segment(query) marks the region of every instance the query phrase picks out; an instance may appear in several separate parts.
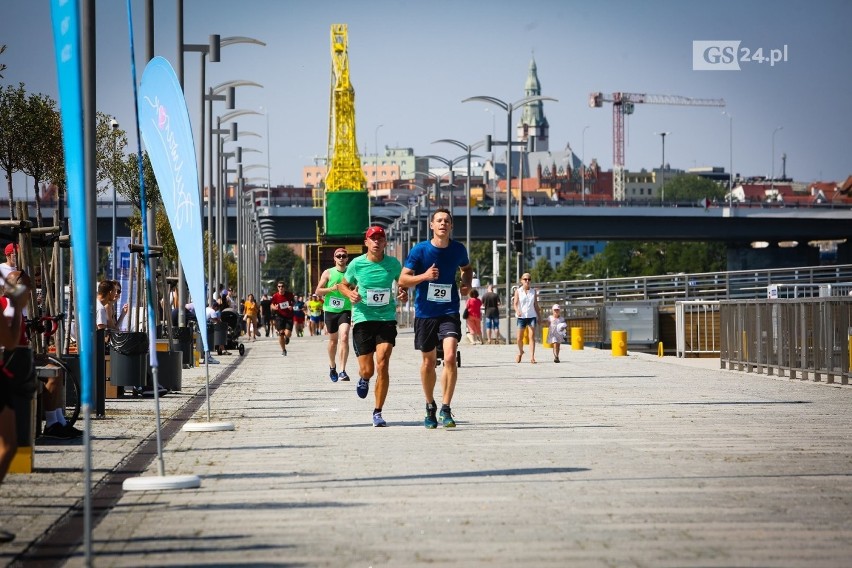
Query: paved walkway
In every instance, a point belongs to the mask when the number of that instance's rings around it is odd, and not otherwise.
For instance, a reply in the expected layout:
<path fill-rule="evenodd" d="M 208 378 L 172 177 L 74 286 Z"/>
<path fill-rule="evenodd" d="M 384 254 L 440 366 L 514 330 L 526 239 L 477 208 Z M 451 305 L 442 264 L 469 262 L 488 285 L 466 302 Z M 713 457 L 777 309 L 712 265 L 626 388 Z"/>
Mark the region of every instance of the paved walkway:
<path fill-rule="evenodd" d="M 411 332 L 402 331 L 392 360 L 390 393 L 383 413 L 390 428 L 371 427 L 372 391 L 366 401 L 355 397 L 355 382 L 331 384 L 327 376 L 324 337 L 294 339 L 285 359 L 271 338 L 248 344 L 245 358 L 222 356 L 223 365 L 211 366 L 213 419 L 235 422 L 233 432 L 193 433 L 179 430 L 184 419 L 205 419 L 204 404 L 191 416 L 204 394 L 202 368 L 184 372 L 184 391 L 163 397 L 166 474 L 198 474 L 203 484 L 196 490 L 123 492 L 120 481 L 129 476 L 157 474 L 152 451 L 153 404 L 152 400 L 108 400 L 108 418 L 92 422 L 96 506 L 93 545 L 95 566 L 237 565 L 366 566 L 847 566 L 852 555 L 852 437 L 849 426 L 852 389 L 718 370 L 718 360 L 680 360 L 636 354 L 616 358 L 601 350 L 565 351 L 559 365 L 539 345 L 538 364 L 515 364 L 513 346 L 463 346 L 459 382 L 453 407 L 459 427 L 429 431 L 422 426 L 424 404 Z M 17 533 L 18 540 L 0 547 L 0 563 L 31 566 L 84 565 L 79 519 L 69 512 L 81 499 L 81 443 L 38 445 L 34 475 L 10 475 L 0 489 L 0 526 Z M 356 375 L 353 356 L 348 369 Z"/>

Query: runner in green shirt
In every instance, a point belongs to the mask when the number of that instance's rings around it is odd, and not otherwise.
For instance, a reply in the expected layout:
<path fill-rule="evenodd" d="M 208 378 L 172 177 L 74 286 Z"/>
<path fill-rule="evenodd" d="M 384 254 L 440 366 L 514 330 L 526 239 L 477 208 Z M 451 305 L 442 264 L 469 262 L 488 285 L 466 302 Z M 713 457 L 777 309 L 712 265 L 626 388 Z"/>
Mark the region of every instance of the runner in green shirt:
<path fill-rule="evenodd" d="M 401 288 L 395 296 L 392 285 L 399 279 L 402 268 L 397 258 L 385 256 L 386 236 L 383 227 L 373 226 L 366 231 L 365 245 L 368 252 L 352 260 L 337 288 L 348 297 L 352 304 L 353 346 L 358 359 L 360 377 L 356 391 L 359 398 L 366 398 L 369 388 L 369 382 L 375 371 L 377 376 L 375 391 L 375 407 L 373 411 L 373 425 L 377 427 L 387 426 L 381 412 L 389 388 L 389 362 L 397 334 L 396 323 L 396 300 L 407 301 L 407 289 Z"/>
<path fill-rule="evenodd" d="M 337 289 L 337 285 L 341 282 L 346 271 L 348 262 L 348 251 L 341 247 L 334 251 L 335 266 L 324 271 L 321 276 L 315 293 L 324 298 L 323 307 L 325 322 L 325 327 L 329 335 L 329 339 L 327 347 L 330 365 L 329 375 L 332 382 L 343 381 L 350 381 L 345 369 L 349 353 L 349 331 L 351 323 L 351 301 Z M 338 374 L 336 361 L 339 355 L 340 369 Z"/>

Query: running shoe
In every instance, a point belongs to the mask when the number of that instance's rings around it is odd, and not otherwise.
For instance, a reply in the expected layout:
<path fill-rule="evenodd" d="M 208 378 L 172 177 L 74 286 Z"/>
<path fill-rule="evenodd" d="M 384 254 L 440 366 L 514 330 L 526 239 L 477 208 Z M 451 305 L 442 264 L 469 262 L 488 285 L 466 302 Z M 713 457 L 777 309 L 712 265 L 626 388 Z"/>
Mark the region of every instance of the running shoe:
<path fill-rule="evenodd" d="M 386 421 L 382 418 L 381 412 L 378 412 L 373 414 L 373 426 L 376 427 L 383 427 L 387 426 L 387 425 Z"/>
<path fill-rule="evenodd" d="M 340 381 L 350 381 L 350 379 L 348 375 L 345 370 L 344 370 L 340 372 L 338 376 Z"/>
<path fill-rule="evenodd" d="M 438 422 L 437 423 L 436 413 L 437 409 L 434 404 L 427 404 L 426 409 L 426 415 L 424 420 L 424 424 L 425 428 L 429 429 L 433 429 L 437 428 Z"/>
<path fill-rule="evenodd" d="M 337 372 L 335 367 L 331 367 L 330 370 L 329 375 L 330 379 L 334 384 L 338 381 L 339 376 Z"/>
<path fill-rule="evenodd" d="M 282 356 L 287 356 L 287 351 L 288 350 L 284 349 L 282 351 Z"/>
<path fill-rule="evenodd" d="M 363 399 L 367 397 L 368 392 L 369 388 L 369 381 L 361 377 L 356 388 L 356 392 L 359 397 Z"/>
<path fill-rule="evenodd" d="M 74 427 L 70 424 L 66 423 L 63 427 L 65 431 L 69 438 L 74 439 L 79 438 L 83 436 L 83 431 Z"/>
<path fill-rule="evenodd" d="M 74 433 L 70 432 L 66 426 L 57 422 L 43 429 L 42 437 L 51 439 L 68 440 L 78 437 Z"/>
<path fill-rule="evenodd" d="M 447 407 L 440 410 L 439 417 L 444 428 L 454 428 L 456 425 L 449 407 Z"/>

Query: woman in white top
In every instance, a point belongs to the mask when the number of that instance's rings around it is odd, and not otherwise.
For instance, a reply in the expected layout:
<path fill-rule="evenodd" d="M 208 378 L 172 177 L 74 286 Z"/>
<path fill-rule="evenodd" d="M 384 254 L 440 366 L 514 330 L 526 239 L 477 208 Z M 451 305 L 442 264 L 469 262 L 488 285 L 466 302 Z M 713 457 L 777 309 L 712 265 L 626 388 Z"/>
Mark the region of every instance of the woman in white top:
<path fill-rule="evenodd" d="M 518 355 L 516 357 L 516 363 L 520 363 L 524 353 L 523 345 L 525 332 L 530 334 L 529 342 L 531 350 L 531 354 L 530 363 L 537 363 L 535 356 L 535 331 L 539 309 L 537 291 L 530 287 L 530 277 L 529 273 L 524 273 L 521 278 L 521 285 L 515 291 L 513 297 L 513 306 L 516 314 L 518 331 L 517 336 Z"/>

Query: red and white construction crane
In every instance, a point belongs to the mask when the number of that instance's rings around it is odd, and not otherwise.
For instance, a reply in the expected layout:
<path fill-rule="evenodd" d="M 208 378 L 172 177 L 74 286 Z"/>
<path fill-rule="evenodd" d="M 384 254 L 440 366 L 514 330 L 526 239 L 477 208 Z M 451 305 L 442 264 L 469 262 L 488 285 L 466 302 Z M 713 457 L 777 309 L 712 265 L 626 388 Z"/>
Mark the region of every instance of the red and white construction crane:
<path fill-rule="evenodd" d="M 600 108 L 605 103 L 612 103 L 613 115 L 613 200 L 620 201 L 625 200 L 624 143 L 624 116 L 634 113 L 634 104 L 651 104 L 666 105 L 725 107 L 725 99 L 699 99 L 673 95 L 660 95 L 620 92 L 614 92 L 610 96 L 600 92 L 590 93 L 589 106 L 595 108 Z"/>

